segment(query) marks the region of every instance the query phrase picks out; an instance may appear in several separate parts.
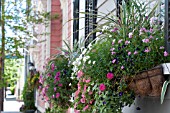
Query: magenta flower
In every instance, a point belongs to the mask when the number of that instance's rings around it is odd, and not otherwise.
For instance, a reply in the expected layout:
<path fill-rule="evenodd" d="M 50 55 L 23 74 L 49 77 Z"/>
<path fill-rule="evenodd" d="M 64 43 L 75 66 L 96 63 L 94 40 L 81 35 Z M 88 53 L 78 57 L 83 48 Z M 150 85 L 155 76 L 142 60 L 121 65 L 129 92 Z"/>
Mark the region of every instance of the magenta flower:
<path fill-rule="evenodd" d="M 59 98 L 60 94 L 61 93 L 56 93 L 56 98 Z"/>
<path fill-rule="evenodd" d="M 107 79 L 111 80 L 114 76 L 113 73 L 109 73 L 111 72 L 107 73 Z"/>
<path fill-rule="evenodd" d="M 79 70 L 77 74 L 77 75 L 79 79 L 82 75 L 83 76 L 84 73 L 80 70 Z"/>
<path fill-rule="evenodd" d="M 137 50 L 136 52 L 135 50 L 134 55 L 138 54 Z"/>
<path fill-rule="evenodd" d="M 60 75 L 60 71 L 56 73 L 56 76 L 59 77 Z"/>
<path fill-rule="evenodd" d="M 116 59 L 113 59 L 112 63 L 114 64 L 116 61 Z"/>
<path fill-rule="evenodd" d="M 86 105 L 83 109 L 83 111 L 86 111 L 89 107 L 89 105 Z"/>
<path fill-rule="evenodd" d="M 128 52 L 128 55 L 131 55 L 131 52 Z"/>
<path fill-rule="evenodd" d="M 60 84 L 57 85 L 60 87 L 64 86 L 60 83 Z"/>
<path fill-rule="evenodd" d="M 49 73 L 46 75 L 49 77 L 51 77 L 51 74 Z"/>
<path fill-rule="evenodd" d="M 100 91 L 104 91 L 106 88 L 106 87 L 102 82 L 102 85 L 101 83 L 99 87 Z"/>
<path fill-rule="evenodd" d="M 124 66 L 121 66 L 122 71 L 124 68 Z"/>
<path fill-rule="evenodd" d="M 131 31 L 129 34 L 129 38 L 132 38 L 133 37 L 133 33 Z"/>
<path fill-rule="evenodd" d="M 86 84 L 85 86 L 84 84 L 84 90 L 86 93 L 87 88 Z"/>
<path fill-rule="evenodd" d="M 164 46 L 161 46 L 160 49 L 164 49 Z"/>
<path fill-rule="evenodd" d="M 85 98 L 81 98 L 80 102 L 81 100 L 81 103 L 85 103 Z"/>
<path fill-rule="evenodd" d="M 61 79 L 58 77 L 56 77 L 55 80 L 58 81 Z"/>
<path fill-rule="evenodd" d="M 51 70 L 54 71 L 55 69 L 55 64 L 53 62 L 51 65 Z"/>
<path fill-rule="evenodd" d="M 168 56 L 168 52 L 164 51 L 164 55 L 165 57 Z"/>
<path fill-rule="evenodd" d="M 150 49 L 148 48 L 146 48 L 144 52 L 148 53 L 149 51 L 150 53 Z"/>

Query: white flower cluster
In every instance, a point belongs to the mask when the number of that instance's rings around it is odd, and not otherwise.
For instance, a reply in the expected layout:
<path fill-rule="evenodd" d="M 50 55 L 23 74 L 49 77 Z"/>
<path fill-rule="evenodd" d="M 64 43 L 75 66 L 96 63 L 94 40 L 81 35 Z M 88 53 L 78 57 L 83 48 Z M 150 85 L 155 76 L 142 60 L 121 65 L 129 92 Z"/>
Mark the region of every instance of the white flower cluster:
<path fill-rule="evenodd" d="M 81 55 L 80 53 L 79 58 L 78 56 L 75 60 L 72 64 L 73 64 L 73 70 L 72 68 L 73 71 L 72 76 L 77 75 L 77 73 L 80 69 L 79 68 L 80 66 L 84 67 L 83 66 L 86 62 L 87 60 L 89 65 L 90 64 L 92 64 L 90 63 L 95 64 L 95 61 L 91 62 L 93 61 L 89 60 L 90 58 L 91 57 L 85 54 L 87 54 L 91 51 L 92 47 L 92 44 L 90 43 L 87 48 L 83 47 L 79 50 L 81 50 Z"/>

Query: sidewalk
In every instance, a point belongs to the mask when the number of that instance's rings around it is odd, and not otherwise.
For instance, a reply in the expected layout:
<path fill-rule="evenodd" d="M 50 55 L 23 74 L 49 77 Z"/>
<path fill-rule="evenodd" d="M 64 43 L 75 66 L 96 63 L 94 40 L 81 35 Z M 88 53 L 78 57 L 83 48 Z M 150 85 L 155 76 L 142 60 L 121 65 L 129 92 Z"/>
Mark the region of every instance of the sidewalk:
<path fill-rule="evenodd" d="M 19 109 L 23 103 L 24 102 L 20 102 L 16 101 L 16 97 L 13 95 L 7 94 L 6 100 L 5 98 L 4 101 L 4 111 L 0 113 L 20 113 L 19 110 Z"/>

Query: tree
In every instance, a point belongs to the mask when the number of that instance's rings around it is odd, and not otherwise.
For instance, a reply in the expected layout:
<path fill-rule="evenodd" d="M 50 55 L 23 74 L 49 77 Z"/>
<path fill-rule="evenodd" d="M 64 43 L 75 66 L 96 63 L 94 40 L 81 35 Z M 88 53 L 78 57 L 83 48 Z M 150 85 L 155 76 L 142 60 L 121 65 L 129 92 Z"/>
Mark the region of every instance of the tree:
<path fill-rule="evenodd" d="M 21 48 L 24 48 L 26 43 L 29 42 L 30 39 L 34 38 L 33 32 L 32 32 L 34 28 L 34 25 L 40 23 L 48 26 L 49 20 L 51 18 L 50 13 L 46 12 L 41 13 L 33 10 L 33 8 L 31 4 L 31 0 L 1 0 L 0 4 L 1 18 L 0 24 L 1 24 L 1 41 L 0 47 L 1 51 L 0 58 L 0 83 L 4 83 L 4 78 L 3 80 L 4 74 L 4 64 L 5 56 L 7 55 L 13 57 L 11 56 L 15 56 L 18 58 L 23 58 L 23 54 L 21 54 Z M 3 111 L 3 85 L 0 90 L 0 111 Z M 42 34 L 36 34 L 39 35 L 43 35 L 48 33 L 44 33 Z"/>

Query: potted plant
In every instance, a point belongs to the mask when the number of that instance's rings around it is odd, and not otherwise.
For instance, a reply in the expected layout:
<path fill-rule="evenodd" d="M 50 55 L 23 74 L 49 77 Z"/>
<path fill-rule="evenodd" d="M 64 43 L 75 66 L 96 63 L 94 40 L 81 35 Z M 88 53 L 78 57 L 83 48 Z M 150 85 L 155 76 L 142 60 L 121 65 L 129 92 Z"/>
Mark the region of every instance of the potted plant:
<path fill-rule="evenodd" d="M 71 101 L 72 94 L 75 92 L 77 82 L 72 80 L 71 76 L 72 70 L 72 65 L 68 63 L 70 62 L 69 57 L 66 56 L 68 55 L 63 55 L 59 54 L 54 58 L 50 59 L 47 65 L 46 66 L 44 74 L 41 76 L 40 77 L 40 82 L 42 85 L 42 93 L 45 99 L 50 102 L 52 107 L 51 106 L 50 112 L 61 113 L 59 112 L 63 113 L 67 111 L 68 109 L 69 108 L 73 106 L 73 104 Z"/>
<path fill-rule="evenodd" d="M 100 31 L 100 36 L 92 43 L 88 47 L 83 50 L 81 55 L 73 62 L 73 74 L 79 79 L 78 89 L 76 92 L 75 106 L 76 112 L 113 113 L 122 113 L 122 109 L 126 106 L 131 106 L 134 102 L 136 95 L 145 96 L 160 96 L 162 86 L 164 81 L 164 77 L 162 73 L 162 69 L 159 65 L 163 64 L 162 63 L 170 61 L 170 56 L 166 51 L 164 47 L 164 30 L 161 23 L 158 19 L 155 12 L 156 6 L 148 13 L 148 4 L 141 3 L 134 0 L 129 0 L 128 3 L 122 2 L 120 18 L 116 18 L 114 15 L 112 18 L 104 17 L 108 20 L 104 27 L 98 26 L 96 30 L 97 32 Z"/>

